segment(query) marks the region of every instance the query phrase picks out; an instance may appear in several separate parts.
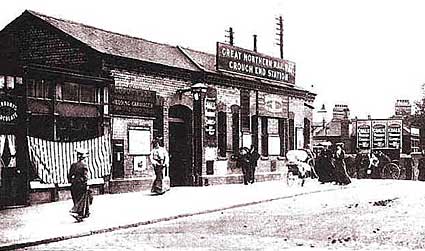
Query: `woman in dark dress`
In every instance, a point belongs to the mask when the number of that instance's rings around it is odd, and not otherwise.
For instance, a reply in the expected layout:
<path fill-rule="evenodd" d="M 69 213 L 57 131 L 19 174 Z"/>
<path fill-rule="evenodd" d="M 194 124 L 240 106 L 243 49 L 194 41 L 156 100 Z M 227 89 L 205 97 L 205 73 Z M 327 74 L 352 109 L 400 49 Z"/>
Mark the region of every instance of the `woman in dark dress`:
<path fill-rule="evenodd" d="M 88 154 L 87 150 L 78 147 L 77 152 L 77 162 L 73 163 L 68 174 L 68 180 L 71 184 L 71 194 L 74 205 L 70 212 L 73 217 L 79 222 L 86 218 L 90 216 L 89 209 L 89 205 L 91 201 L 91 195 L 87 185 L 88 175 L 88 169 L 85 160 L 87 158 Z"/>
<path fill-rule="evenodd" d="M 336 150 L 334 155 L 335 175 L 336 180 L 337 184 L 342 185 L 346 185 L 351 183 L 351 181 L 347 173 L 346 169 L 345 156 L 345 152 L 342 147 L 342 144 L 337 144 L 336 146 Z"/>

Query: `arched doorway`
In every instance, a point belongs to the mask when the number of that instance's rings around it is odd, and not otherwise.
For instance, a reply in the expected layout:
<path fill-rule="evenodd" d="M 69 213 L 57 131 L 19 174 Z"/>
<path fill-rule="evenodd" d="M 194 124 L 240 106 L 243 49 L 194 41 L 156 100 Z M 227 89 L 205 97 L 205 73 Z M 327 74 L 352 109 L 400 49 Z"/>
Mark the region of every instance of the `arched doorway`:
<path fill-rule="evenodd" d="M 180 105 L 176 105 L 169 108 L 169 143 L 170 165 L 169 173 L 171 186 L 183 186 L 192 185 L 192 113 L 191 109 L 186 106 Z"/>

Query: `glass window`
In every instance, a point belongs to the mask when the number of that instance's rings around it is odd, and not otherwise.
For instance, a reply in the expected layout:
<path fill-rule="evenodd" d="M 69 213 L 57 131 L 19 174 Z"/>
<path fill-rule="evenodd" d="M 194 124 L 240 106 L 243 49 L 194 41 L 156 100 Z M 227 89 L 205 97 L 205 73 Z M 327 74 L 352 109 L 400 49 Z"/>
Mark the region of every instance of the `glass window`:
<path fill-rule="evenodd" d="M 10 89 L 14 89 L 15 83 L 15 78 L 12 76 L 7 76 L 6 79 L 6 88 Z"/>
<path fill-rule="evenodd" d="M 4 88 L 5 84 L 5 76 L 0 75 L 0 89 Z"/>
<path fill-rule="evenodd" d="M 56 98 L 57 100 L 61 100 L 63 99 L 62 94 L 62 86 L 59 82 L 56 86 Z"/>
<path fill-rule="evenodd" d="M 51 99 L 53 96 L 53 90 L 54 86 L 52 81 L 44 81 L 44 97 L 47 98 Z"/>
<path fill-rule="evenodd" d="M 63 100 L 74 101 L 79 101 L 79 85 L 75 83 L 64 82 L 62 88 L 62 94 Z"/>
<path fill-rule="evenodd" d="M 21 77 L 16 77 L 16 84 L 18 85 L 22 85 L 23 83 L 23 78 Z"/>
<path fill-rule="evenodd" d="M 27 82 L 27 95 L 30 97 L 35 97 L 35 80 L 33 79 L 29 79 Z"/>
<path fill-rule="evenodd" d="M 36 80 L 35 83 L 35 97 L 41 98 L 44 97 L 44 80 Z"/>
<path fill-rule="evenodd" d="M 80 85 L 81 91 L 81 102 L 86 102 L 95 103 L 96 101 L 96 88 L 95 86 L 85 85 Z"/>

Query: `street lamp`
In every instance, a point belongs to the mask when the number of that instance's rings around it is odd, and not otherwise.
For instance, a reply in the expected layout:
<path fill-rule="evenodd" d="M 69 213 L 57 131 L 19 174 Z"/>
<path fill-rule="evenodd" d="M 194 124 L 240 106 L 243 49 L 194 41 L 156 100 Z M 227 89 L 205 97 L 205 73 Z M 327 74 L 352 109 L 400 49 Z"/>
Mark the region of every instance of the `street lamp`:
<path fill-rule="evenodd" d="M 320 110 L 317 112 L 320 114 L 322 114 L 322 125 L 325 131 L 326 131 L 325 126 L 326 121 L 325 120 L 326 115 L 327 111 L 325 107 L 325 104 L 322 104 L 322 106 Z"/>
<path fill-rule="evenodd" d="M 207 92 L 208 86 L 202 83 L 197 83 L 192 85 L 190 89 L 193 96 L 193 155 L 194 159 L 192 171 L 192 179 L 194 185 L 202 186 L 202 166 L 203 144 L 203 136 L 202 123 L 204 115 L 204 100 L 206 92 Z"/>

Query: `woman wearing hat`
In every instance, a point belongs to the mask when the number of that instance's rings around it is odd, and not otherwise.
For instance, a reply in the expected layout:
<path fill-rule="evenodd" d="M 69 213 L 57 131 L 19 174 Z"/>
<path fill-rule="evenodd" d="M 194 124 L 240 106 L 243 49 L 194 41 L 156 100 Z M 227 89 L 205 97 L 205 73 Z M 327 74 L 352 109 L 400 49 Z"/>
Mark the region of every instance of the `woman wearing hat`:
<path fill-rule="evenodd" d="M 84 162 L 88 155 L 88 150 L 81 148 L 76 149 L 77 155 L 77 162 L 72 164 L 68 176 L 68 180 L 71 184 L 71 194 L 74 205 L 71 211 L 71 215 L 79 222 L 88 217 L 90 213 L 89 212 L 89 205 L 90 199 L 89 192 L 87 184 L 88 176 L 88 171 L 87 164 Z"/>
<path fill-rule="evenodd" d="M 152 142 L 153 148 L 150 155 L 150 160 L 154 169 L 155 175 L 156 176 L 152 186 L 151 192 L 157 194 L 161 194 L 165 193 L 168 189 L 167 188 L 163 186 L 163 172 L 164 168 L 167 168 L 169 164 L 169 158 L 167 150 L 163 147 L 163 145 L 162 138 L 157 138 Z"/>

